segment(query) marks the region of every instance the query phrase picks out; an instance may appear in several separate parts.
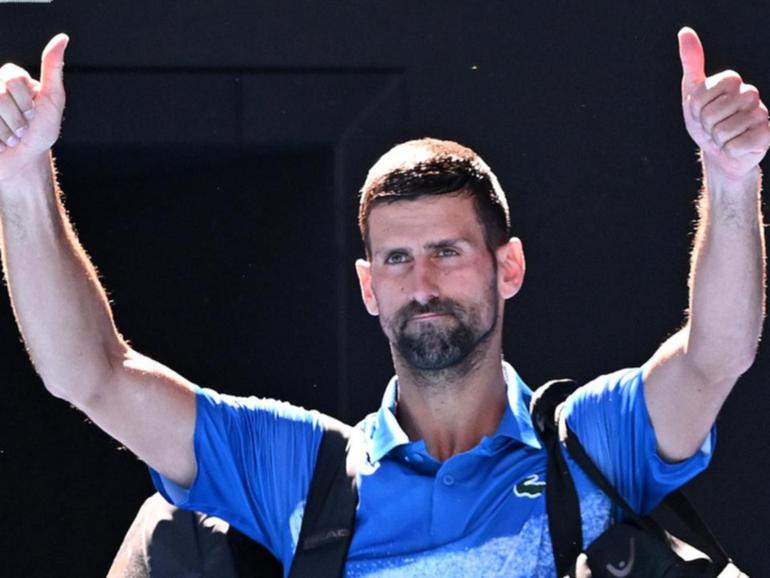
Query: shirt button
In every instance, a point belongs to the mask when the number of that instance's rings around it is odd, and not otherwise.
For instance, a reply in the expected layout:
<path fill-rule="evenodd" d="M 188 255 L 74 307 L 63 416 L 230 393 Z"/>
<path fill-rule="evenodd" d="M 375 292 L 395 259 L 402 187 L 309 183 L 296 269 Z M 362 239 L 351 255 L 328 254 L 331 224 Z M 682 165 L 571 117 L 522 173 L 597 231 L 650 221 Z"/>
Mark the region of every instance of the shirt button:
<path fill-rule="evenodd" d="M 454 485 L 455 481 L 454 477 L 448 474 L 443 477 L 443 480 L 442 480 L 445 485 L 450 486 Z"/>
<path fill-rule="evenodd" d="M 422 456 L 419 454 L 415 453 L 408 456 L 408 460 L 412 462 L 418 463 L 422 463 L 424 460 Z"/>

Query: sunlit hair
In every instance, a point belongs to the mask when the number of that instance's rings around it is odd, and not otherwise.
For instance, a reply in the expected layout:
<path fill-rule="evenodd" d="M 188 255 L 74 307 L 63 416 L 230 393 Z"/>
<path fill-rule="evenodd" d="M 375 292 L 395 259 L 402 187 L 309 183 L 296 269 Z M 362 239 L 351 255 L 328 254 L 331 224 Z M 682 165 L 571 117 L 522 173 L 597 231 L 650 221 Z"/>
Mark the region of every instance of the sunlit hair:
<path fill-rule="evenodd" d="M 485 242 L 491 251 L 504 244 L 510 236 L 510 217 L 506 197 L 496 177 L 490 168 L 474 151 L 455 142 L 426 138 L 400 143 L 382 156 L 370 170 L 360 193 L 358 222 L 367 257 L 371 257 L 368 220 L 373 208 L 380 204 L 415 200 L 425 196 L 450 194 L 467 195 L 474 200 L 477 216 L 484 229 Z"/>

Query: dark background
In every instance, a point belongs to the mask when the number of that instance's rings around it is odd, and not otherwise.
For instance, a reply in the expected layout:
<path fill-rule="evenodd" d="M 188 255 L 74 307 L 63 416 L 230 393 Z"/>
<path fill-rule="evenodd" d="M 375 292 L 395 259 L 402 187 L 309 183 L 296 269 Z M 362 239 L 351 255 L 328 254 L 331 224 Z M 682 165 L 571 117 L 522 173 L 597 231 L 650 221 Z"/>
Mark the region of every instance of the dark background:
<path fill-rule="evenodd" d="M 376 406 L 391 369 L 386 342 L 361 305 L 352 263 L 362 252 L 355 227 L 356 193 L 369 166 L 396 141 L 428 135 L 457 140 L 476 149 L 496 171 L 510 199 L 515 226 L 528 254 L 528 277 L 522 292 L 508 305 L 505 353 L 531 385 L 565 374 L 580 379 L 643 362 L 682 321 L 699 167 L 679 113 L 679 66 L 674 35 L 684 23 L 697 28 L 705 45 L 709 72 L 731 67 L 770 94 L 769 5 L 765 2 L 515 2 L 494 0 L 278 2 L 256 0 L 132 2 L 54 0 L 52 4 L 0 4 L 0 57 L 36 69 L 40 51 L 54 32 L 71 34 L 65 76 L 69 100 L 57 156 L 68 208 L 113 300 L 117 325 L 137 348 L 201 384 L 233 393 L 278 397 L 355 422 Z M 103 576 L 139 504 L 152 490 L 144 466 L 64 403 L 48 395 L 29 364 L 3 292 L 0 305 L 0 542 L 3 576 Z M 760 577 L 770 565 L 764 529 L 770 513 L 764 477 L 770 469 L 767 380 L 770 351 L 763 344 L 756 363 L 730 397 L 719 421 L 719 444 L 712 468 L 690 485 L 692 497 L 747 573 Z"/>

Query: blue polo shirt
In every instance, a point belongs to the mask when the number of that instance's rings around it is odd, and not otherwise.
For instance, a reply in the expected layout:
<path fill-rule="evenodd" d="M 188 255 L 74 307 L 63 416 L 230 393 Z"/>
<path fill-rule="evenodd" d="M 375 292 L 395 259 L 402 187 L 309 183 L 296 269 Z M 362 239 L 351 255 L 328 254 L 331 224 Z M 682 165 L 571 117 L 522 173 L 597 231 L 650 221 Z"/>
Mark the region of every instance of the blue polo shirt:
<path fill-rule="evenodd" d="M 359 423 L 367 437 L 369 461 L 359 468 L 359 503 L 354 534 L 346 566 L 346 577 L 455 577 L 482 576 L 554 578 L 555 574 L 545 506 L 545 476 L 547 457 L 533 429 L 528 410 L 531 392 L 509 364 L 503 364 L 509 402 L 497 431 L 470 450 L 439 463 L 427 451 L 423 441 L 410 441 L 396 420 L 397 379 L 390 380 L 380 409 Z M 277 401 L 254 398 L 237 398 L 198 388 L 195 445 L 198 472 L 191 488 L 182 488 L 151 471 L 156 488 L 173 504 L 223 518 L 268 548 L 283 564 L 287 576 L 300 528 L 305 501 L 323 432 L 320 414 Z M 673 464 L 664 462 L 656 453 L 654 434 L 645 405 L 641 369 L 630 369 L 599 377 L 573 394 L 565 405 L 567 420 L 591 456 L 632 506 L 646 513 L 668 493 L 688 480 L 707 466 L 715 439 L 713 431 L 693 458 Z M 568 457 L 581 502 L 584 540 L 587 545 L 609 526 L 613 509 L 608 500 Z"/>

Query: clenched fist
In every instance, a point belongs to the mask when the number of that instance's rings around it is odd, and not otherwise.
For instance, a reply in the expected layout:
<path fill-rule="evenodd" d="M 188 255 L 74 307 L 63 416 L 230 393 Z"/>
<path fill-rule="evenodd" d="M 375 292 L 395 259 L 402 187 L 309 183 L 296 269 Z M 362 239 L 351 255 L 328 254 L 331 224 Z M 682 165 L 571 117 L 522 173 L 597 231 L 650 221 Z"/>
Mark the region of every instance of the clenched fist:
<path fill-rule="evenodd" d="M 59 34 L 50 40 L 42 53 L 41 76 L 39 81 L 32 79 L 25 70 L 12 63 L 5 64 L 0 69 L 0 181 L 15 176 L 26 167 L 47 153 L 58 137 L 65 101 L 62 70 L 64 52 L 69 39 L 65 34 Z"/>
<path fill-rule="evenodd" d="M 770 144 L 770 125 L 768 121 L 768 110 L 760 99 L 758 90 L 753 86 L 745 83 L 735 71 L 725 71 L 709 77 L 705 76 L 705 61 L 703 48 L 695 31 L 686 27 L 680 30 L 678 36 L 680 57 L 683 69 L 682 90 L 682 101 L 685 123 L 689 134 L 702 151 L 710 170 L 718 170 L 727 178 L 740 179 L 755 168 L 765 155 Z"/>

